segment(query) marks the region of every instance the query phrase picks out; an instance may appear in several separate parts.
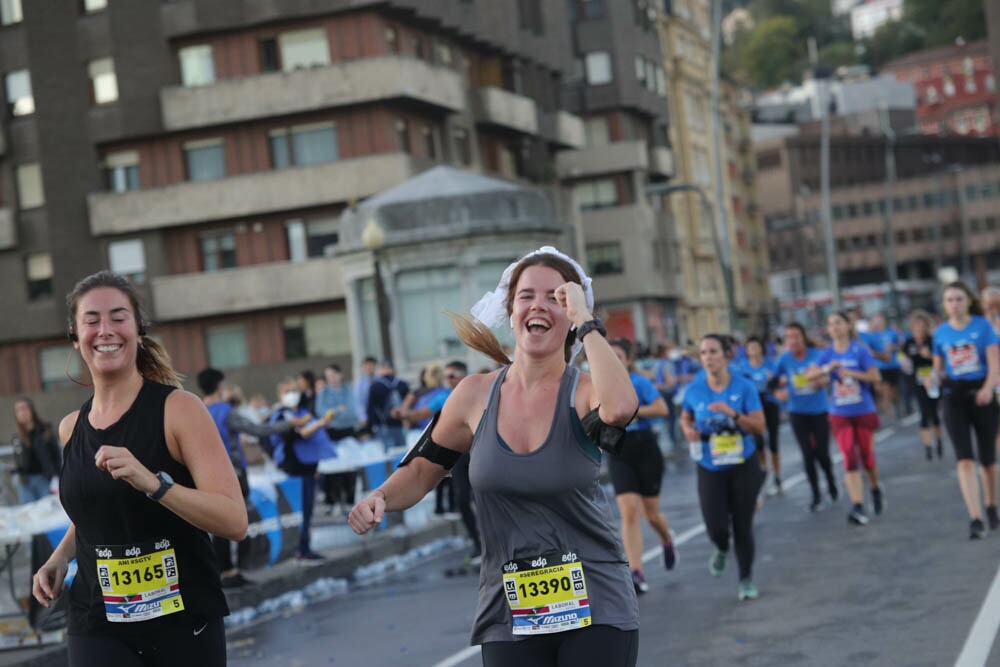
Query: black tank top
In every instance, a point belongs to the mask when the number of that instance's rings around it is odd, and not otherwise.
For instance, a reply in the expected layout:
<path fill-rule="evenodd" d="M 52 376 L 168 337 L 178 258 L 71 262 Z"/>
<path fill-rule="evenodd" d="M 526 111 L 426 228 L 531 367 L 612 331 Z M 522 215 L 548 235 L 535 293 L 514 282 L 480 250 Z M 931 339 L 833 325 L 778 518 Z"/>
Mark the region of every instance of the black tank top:
<path fill-rule="evenodd" d="M 88 422 L 93 398 L 82 406 L 70 439 L 64 450 L 64 463 L 60 479 L 60 500 L 76 530 L 76 554 L 78 569 L 70 589 L 69 633 L 75 635 L 154 631 L 163 623 L 174 623 L 190 617 L 222 617 L 229 613 L 220 582 L 220 577 L 209 535 L 122 481 L 95 466 L 96 451 L 104 444 L 128 448 L 140 462 L 153 472 L 166 471 L 178 485 L 195 487 L 190 471 L 171 457 L 166 442 L 164 422 L 165 402 L 173 387 L 146 380 L 131 407 L 117 422 L 106 429 L 96 429 Z M 129 623 L 109 623 L 105 611 L 104 596 L 98 580 L 96 548 L 100 545 L 133 545 L 168 539 L 176 555 L 178 583 L 184 611 L 149 620 Z"/>

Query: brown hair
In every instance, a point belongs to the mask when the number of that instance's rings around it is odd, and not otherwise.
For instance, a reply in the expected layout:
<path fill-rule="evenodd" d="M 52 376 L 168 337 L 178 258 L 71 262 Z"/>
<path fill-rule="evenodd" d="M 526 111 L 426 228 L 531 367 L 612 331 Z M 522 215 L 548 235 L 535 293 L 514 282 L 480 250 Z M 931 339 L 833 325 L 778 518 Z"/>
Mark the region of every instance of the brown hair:
<path fill-rule="evenodd" d="M 785 329 L 795 329 L 800 332 L 803 338 L 805 346 L 808 348 L 814 348 L 815 344 L 807 334 L 804 326 L 800 323 L 796 321 L 792 321 L 785 324 Z"/>
<path fill-rule="evenodd" d="M 942 297 L 944 292 L 950 289 L 957 289 L 965 293 L 969 300 L 969 315 L 975 315 L 982 316 L 984 313 L 981 303 L 973 291 L 964 281 L 959 280 L 948 283 L 942 287 Z"/>
<path fill-rule="evenodd" d="M 841 318 L 847 326 L 850 339 L 856 339 L 857 336 L 854 324 L 847 311 L 845 310 L 835 310 L 830 312 L 828 316 L 836 316 Z"/>
<path fill-rule="evenodd" d="M 508 366 L 511 362 L 495 335 L 490 328 L 478 320 L 468 316 L 447 312 L 460 339 L 465 345 L 489 357 L 499 364 Z M 532 255 L 521 260 L 513 270 L 505 301 L 506 311 L 511 315 L 514 295 L 520 278 L 524 270 L 531 266 L 542 266 L 556 270 L 566 281 L 581 284 L 581 278 L 572 264 L 557 256 L 545 253 Z M 569 330 L 564 346 L 564 357 L 566 362 L 570 361 L 572 346 L 576 339 L 574 330 Z"/>
<path fill-rule="evenodd" d="M 49 425 L 41 419 L 32 400 L 26 396 L 18 396 L 13 403 L 13 407 L 20 403 L 26 403 L 30 411 L 33 425 L 33 430 L 44 431 L 48 430 Z M 30 432 L 15 418 L 16 430 L 19 438 L 24 445 L 30 447 L 31 443 Z"/>
<path fill-rule="evenodd" d="M 929 338 L 933 333 L 934 328 L 932 319 L 929 313 L 920 309 L 918 309 L 911 312 L 908 319 L 910 322 L 911 331 L 912 329 L 912 321 L 917 320 L 923 322 L 927 330 L 926 334 Z"/>
<path fill-rule="evenodd" d="M 76 315 L 79 303 L 82 297 L 93 289 L 110 288 L 118 290 L 128 298 L 133 310 L 140 339 L 137 351 L 136 362 L 137 371 L 145 378 L 163 384 L 181 387 L 182 376 L 173 369 L 169 355 L 162 346 L 152 339 L 146 336 L 147 319 L 140 303 L 139 296 L 134 286 L 122 275 L 109 271 L 101 271 L 81 279 L 67 296 L 67 302 L 69 321 L 69 329 L 71 336 L 75 336 Z"/>
<path fill-rule="evenodd" d="M 627 367 L 630 371 L 633 370 L 634 364 L 633 352 L 634 350 L 632 340 L 631 342 L 628 338 L 620 337 L 609 342 L 612 347 L 616 347 L 620 349 L 624 352 Z"/>

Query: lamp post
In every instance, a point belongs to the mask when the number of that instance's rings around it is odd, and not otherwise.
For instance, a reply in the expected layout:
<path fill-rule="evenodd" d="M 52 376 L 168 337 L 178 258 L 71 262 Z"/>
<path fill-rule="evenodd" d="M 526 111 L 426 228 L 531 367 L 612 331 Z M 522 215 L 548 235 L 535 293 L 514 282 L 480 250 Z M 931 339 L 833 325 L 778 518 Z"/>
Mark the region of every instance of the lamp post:
<path fill-rule="evenodd" d="M 364 245 L 372 253 L 373 261 L 373 277 L 382 351 L 383 358 L 392 359 L 393 355 L 389 326 L 390 318 L 389 304 L 381 274 L 380 253 L 385 244 L 385 232 L 373 215 L 367 221 L 362 231 L 361 238 Z"/>
<path fill-rule="evenodd" d="M 716 253 L 722 266 L 723 280 L 726 293 L 729 324 L 729 329 L 734 331 L 738 324 L 738 317 L 735 300 L 732 269 L 729 254 L 724 252 L 717 228 L 714 222 L 709 225 L 712 232 L 712 238 Z M 675 184 L 653 184 L 645 186 L 645 194 L 649 197 L 659 195 L 666 195 L 680 191 L 688 191 L 697 193 L 702 203 L 702 210 L 708 214 L 708 220 L 712 220 L 712 206 L 704 190 L 697 185 L 685 183 L 677 183 Z"/>

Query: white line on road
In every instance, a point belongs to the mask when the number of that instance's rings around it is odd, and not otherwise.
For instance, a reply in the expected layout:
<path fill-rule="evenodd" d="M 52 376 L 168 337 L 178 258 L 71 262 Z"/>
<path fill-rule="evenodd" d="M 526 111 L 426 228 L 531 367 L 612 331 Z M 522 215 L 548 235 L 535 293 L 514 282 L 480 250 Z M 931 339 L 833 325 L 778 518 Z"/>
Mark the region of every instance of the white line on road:
<path fill-rule="evenodd" d="M 955 667 L 980 667 L 985 666 L 991 652 L 997 632 L 1000 627 L 1000 568 L 997 573 L 975 621 L 966 640 L 962 651 L 955 663 Z"/>
<path fill-rule="evenodd" d="M 470 646 L 459 652 L 433 665 L 432 667 L 454 667 L 469 659 L 473 658 L 481 653 L 481 647 L 477 645 L 475 646 Z"/>

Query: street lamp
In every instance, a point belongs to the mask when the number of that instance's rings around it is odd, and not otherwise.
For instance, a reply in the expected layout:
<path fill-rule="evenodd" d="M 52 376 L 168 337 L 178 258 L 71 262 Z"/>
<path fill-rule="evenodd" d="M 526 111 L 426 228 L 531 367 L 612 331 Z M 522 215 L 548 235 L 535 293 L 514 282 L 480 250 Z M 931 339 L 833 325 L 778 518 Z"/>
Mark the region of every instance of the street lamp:
<path fill-rule="evenodd" d="M 390 314 L 388 300 L 381 274 L 380 253 L 385 244 L 385 232 L 373 215 L 367 221 L 362 231 L 361 238 L 364 245 L 372 253 L 374 269 L 373 276 L 382 352 L 382 356 L 387 359 L 393 359 L 392 347 L 389 329 Z"/>

